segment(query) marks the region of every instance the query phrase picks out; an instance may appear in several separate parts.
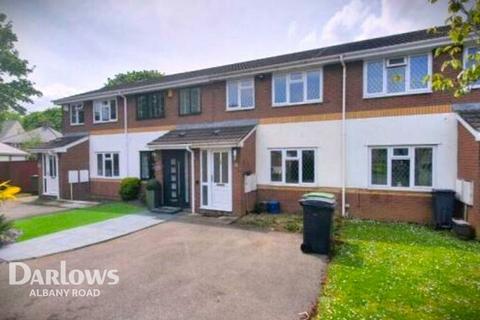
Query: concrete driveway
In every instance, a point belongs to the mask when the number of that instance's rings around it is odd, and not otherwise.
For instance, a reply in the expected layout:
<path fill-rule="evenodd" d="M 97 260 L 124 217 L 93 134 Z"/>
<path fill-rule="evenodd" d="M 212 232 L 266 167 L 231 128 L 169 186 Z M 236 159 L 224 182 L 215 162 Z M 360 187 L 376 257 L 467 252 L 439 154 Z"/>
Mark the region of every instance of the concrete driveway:
<path fill-rule="evenodd" d="M 326 266 L 326 257 L 302 254 L 299 250 L 301 235 L 272 232 L 267 233 L 220 226 L 205 225 L 190 223 L 182 217 L 172 221 L 114 240 L 78 250 L 27 261 L 30 268 L 60 270 L 60 260 L 66 261 L 68 271 L 74 269 L 117 269 L 120 280 L 117 285 L 90 286 L 86 285 L 68 286 L 8 285 L 8 264 L 0 263 L 0 318 L 7 319 L 196 319 L 249 319 L 253 320 L 272 319 L 298 319 L 301 312 L 306 311 L 315 303 L 320 290 L 320 282 Z M 100 297 L 29 297 L 32 289 L 50 289 L 100 289 Z"/>

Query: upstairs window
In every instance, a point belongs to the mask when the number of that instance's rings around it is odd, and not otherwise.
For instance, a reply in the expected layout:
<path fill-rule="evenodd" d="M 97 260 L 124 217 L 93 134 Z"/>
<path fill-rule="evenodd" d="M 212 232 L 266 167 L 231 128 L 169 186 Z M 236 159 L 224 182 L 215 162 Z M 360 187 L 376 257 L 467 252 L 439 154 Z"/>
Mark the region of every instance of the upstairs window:
<path fill-rule="evenodd" d="M 426 76 L 431 75 L 431 59 L 430 54 L 419 54 L 415 55 L 396 57 L 367 61 L 364 64 L 364 97 L 374 97 L 415 93 L 430 92 L 430 84 L 424 80 Z"/>
<path fill-rule="evenodd" d="M 464 51 L 464 68 L 468 68 L 476 64 L 477 64 L 476 59 L 476 55 L 480 53 L 480 48 L 476 47 L 466 47 Z M 477 81 L 470 86 L 473 88 L 479 88 L 480 86 L 480 80 Z"/>
<path fill-rule="evenodd" d="M 238 110 L 253 109 L 255 105 L 254 90 L 254 79 L 231 80 L 227 81 L 227 110 Z"/>
<path fill-rule="evenodd" d="M 113 99 L 109 100 L 100 100 L 94 101 L 93 105 L 94 111 L 94 123 L 110 122 L 117 121 L 117 106 L 116 99 Z"/>
<path fill-rule="evenodd" d="M 312 149 L 282 149 L 278 150 L 270 150 L 270 176 L 271 182 L 275 182 L 289 184 L 310 184 L 315 182 L 315 151 Z"/>
<path fill-rule="evenodd" d="M 73 125 L 80 125 L 84 124 L 84 108 L 82 103 L 77 103 L 79 104 L 71 104 L 69 105 L 70 117 L 70 124 Z"/>
<path fill-rule="evenodd" d="M 138 120 L 151 119 L 161 118 L 164 117 L 165 100 L 163 92 L 157 92 L 155 93 L 142 94 L 137 96 L 137 107 L 136 111 Z"/>
<path fill-rule="evenodd" d="M 274 74 L 272 84 L 273 106 L 281 106 L 301 104 L 312 103 L 317 103 L 322 101 L 322 70 L 309 70 L 311 71 L 295 72 L 280 74 Z"/>
<path fill-rule="evenodd" d="M 179 111 L 180 115 L 188 115 L 197 114 L 201 113 L 201 93 L 200 88 L 187 88 L 183 89 L 180 89 L 179 93 L 179 97 L 180 109 Z"/>
<path fill-rule="evenodd" d="M 379 147 L 371 148 L 370 153 L 371 160 L 370 171 L 370 185 L 374 187 L 403 188 L 429 188 L 433 187 L 433 147 L 424 146 L 412 147 L 398 146 L 400 147 Z"/>
<path fill-rule="evenodd" d="M 102 177 L 119 177 L 119 153 L 102 153 L 96 153 L 97 159 L 97 176 Z"/>

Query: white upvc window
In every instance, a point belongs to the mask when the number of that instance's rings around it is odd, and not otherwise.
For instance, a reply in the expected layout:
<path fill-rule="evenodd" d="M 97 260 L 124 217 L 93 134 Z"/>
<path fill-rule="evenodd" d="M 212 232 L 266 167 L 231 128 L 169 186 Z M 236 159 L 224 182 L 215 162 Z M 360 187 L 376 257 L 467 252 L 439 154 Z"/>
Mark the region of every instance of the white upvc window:
<path fill-rule="evenodd" d="M 298 149 L 292 149 L 274 149 L 270 150 L 270 179 L 271 183 L 300 185 L 305 184 L 314 184 L 315 182 L 316 163 L 315 158 L 315 149 L 304 148 Z"/>
<path fill-rule="evenodd" d="M 464 55 L 463 60 L 464 68 L 468 68 L 477 63 L 476 60 L 476 55 L 480 53 L 480 48 L 478 47 L 465 47 L 464 50 Z M 480 80 L 479 80 L 474 83 L 471 85 L 471 89 L 480 88 Z"/>
<path fill-rule="evenodd" d="M 70 119 L 70 124 L 73 125 L 83 125 L 84 123 L 84 107 L 82 103 L 74 103 L 76 104 L 71 104 L 69 105 Z"/>
<path fill-rule="evenodd" d="M 112 122 L 117 121 L 118 116 L 116 99 L 114 97 L 113 99 L 103 100 L 97 100 L 93 102 L 93 110 L 94 108 L 93 117 L 93 122 L 96 123 Z"/>
<path fill-rule="evenodd" d="M 106 177 L 108 178 L 113 177 L 120 177 L 119 158 L 119 152 L 100 152 L 96 153 L 97 171 L 97 177 Z"/>
<path fill-rule="evenodd" d="M 379 146 L 369 148 L 369 183 L 370 187 L 375 188 L 410 189 L 430 190 L 434 187 L 435 169 L 434 171 L 435 146 Z"/>
<path fill-rule="evenodd" d="M 364 98 L 370 98 L 431 92 L 431 81 L 425 81 L 425 76 L 432 76 L 432 57 L 431 53 L 416 54 L 390 57 L 364 61 L 363 75 L 363 86 Z"/>
<path fill-rule="evenodd" d="M 272 83 L 272 105 L 275 107 L 312 103 L 318 103 L 322 102 L 323 84 L 323 73 L 321 68 L 305 71 L 298 71 L 287 73 L 279 73 L 273 74 Z"/>
<path fill-rule="evenodd" d="M 227 94 L 226 92 L 227 100 L 226 98 L 227 103 L 226 107 L 227 111 L 231 111 L 253 109 L 255 108 L 255 101 L 254 78 L 245 78 L 247 79 L 228 80 L 226 86 Z"/>

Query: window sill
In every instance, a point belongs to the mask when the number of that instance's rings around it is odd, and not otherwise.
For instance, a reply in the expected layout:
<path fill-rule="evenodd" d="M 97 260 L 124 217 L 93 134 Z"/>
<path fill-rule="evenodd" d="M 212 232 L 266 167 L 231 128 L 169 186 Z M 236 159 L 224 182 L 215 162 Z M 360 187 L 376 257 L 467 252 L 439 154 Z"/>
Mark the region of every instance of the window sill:
<path fill-rule="evenodd" d="M 112 177 L 108 176 L 109 177 L 105 176 L 93 176 L 90 178 L 94 179 L 111 180 L 118 180 L 123 178 L 120 176 L 110 176 Z"/>
<path fill-rule="evenodd" d="M 323 100 L 310 100 L 312 101 L 307 101 L 295 103 L 273 103 L 272 106 L 273 107 L 275 108 L 280 107 L 299 106 L 304 105 L 315 104 L 319 104 L 323 103 Z"/>
<path fill-rule="evenodd" d="M 375 190 L 390 191 L 409 192 L 416 192 L 429 193 L 433 191 L 433 187 L 398 187 L 378 186 L 373 186 L 372 185 L 368 186 L 369 191 L 370 190 Z"/>
<path fill-rule="evenodd" d="M 179 112 L 179 116 L 181 117 L 185 117 L 199 115 L 203 114 L 200 112 L 195 112 L 197 113 L 193 113 L 181 114 Z"/>
<path fill-rule="evenodd" d="M 228 112 L 232 112 L 245 111 L 254 110 L 255 108 L 255 106 L 251 107 L 245 107 L 231 108 L 227 107 L 226 110 Z"/>
<path fill-rule="evenodd" d="M 81 126 L 85 124 L 86 123 L 70 123 L 70 126 Z"/>
<path fill-rule="evenodd" d="M 277 186 L 282 187 L 280 186 L 289 187 L 318 187 L 316 183 L 315 182 L 311 183 L 290 183 L 276 182 L 272 182 L 272 181 L 268 184 L 271 186 Z"/>
<path fill-rule="evenodd" d="M 134 119 L 137 121 L 141 121 L 156 120 L 163 119 L 166 117 L 164 116 L 160 116 L 162 117 L 158 117 L 142 118 L 138 118 Z"/>
<path fill-rule="evenodd" d="M 416 95 L 427 94 L 431 94 L 433 91 L 430 89 L 427 90 L 417 91 L 404 92 L 387 94 L 378 94 L 366 95 L 364 92 L 363 99 L 368 99 L 385 98 L 392 97 L 405 96 Z"/>
<path fill-rule="evenodd" d="M 95 121 L 94 119 L 93 124 L 102 124 L 111 123 L 118 122 L 118 119 L 114 119 L 116 120 L 102 121 Z"/>

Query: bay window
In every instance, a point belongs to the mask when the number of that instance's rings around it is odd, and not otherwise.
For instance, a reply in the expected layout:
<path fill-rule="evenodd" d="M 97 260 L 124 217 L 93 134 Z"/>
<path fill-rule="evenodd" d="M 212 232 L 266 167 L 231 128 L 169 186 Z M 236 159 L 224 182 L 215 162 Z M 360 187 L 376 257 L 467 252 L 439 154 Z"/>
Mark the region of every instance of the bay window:
<path fill-rule="evenodd" d="M 428 52 L 423 54 L 419 54 L 381 59 L 377 59 L 364 62 L 364 98 L 374 97 L 430 92 L 430 85 L 428 81 L 425 81 L 426 76 L 431 75 L 431 56 Z"/>
<path fill-rule="evenodd" d="M 82 103 L 79 103 L 75 104 L 71 104 L 69 105 L 70 117 L 70 124 L 73 125 L 79 125 L 84 124 L 84 107 Z"/>
<path fill-rule="evenodd" d="M 310 184 L 315 182 L 315 151 L 312 149 L 278 149 L 270 151 L 270 178 L 271 182 L 275 182 L 289 184 Z"/>
<path fill-rule="evenodd" d="M 417 146 L 413 147 L 407 146 L 401 146 L 397 147 L 374 147 L 370 149 L 370 185 L 374 187 L 409 188 L 429 188 L 433 187 L 433 164 L 434 148 L 429 146 Z"/>
<path fill-rule="evenodd" d="M 249 78 L 251 79 L 231 80 L 227 81 L 227 110 L 231 111 L 238 110 L 253 109 L 255 105 L 254 88 L 254 78 Z"/>
<path fill-rule="evenodd" d="M 322 70 L 316 69 L 314 70 L 276 74 L 273 75 L 272 86 L 273 106 L 281 106 L 311 103 L 317 103 L 322 101 Z"/>
<path fill-rule="evenodd" d="M 94 101 L 93 105 L 94 113 L 94 123 L 110 122 L 117 121 L 117 106 L 116 99 L 109 100 L 100 100 Z"/>
<path fill-rule="evenodd" d="M 119 177 L 119 153 L 102 152 L 96 154 L 97 160 L 97 176 L 102 177 Z"/>

